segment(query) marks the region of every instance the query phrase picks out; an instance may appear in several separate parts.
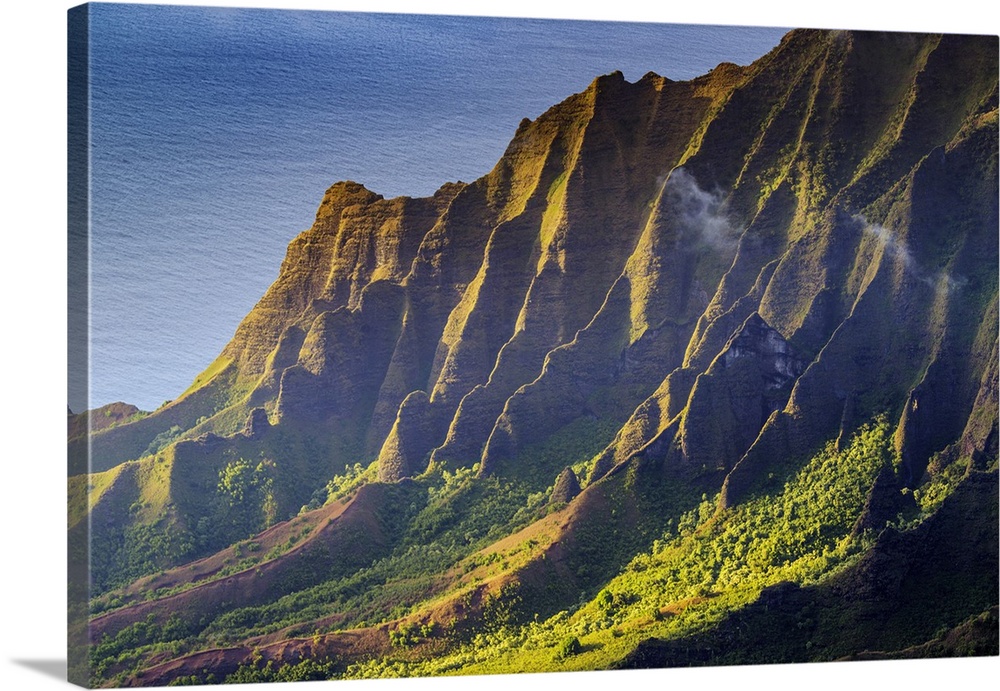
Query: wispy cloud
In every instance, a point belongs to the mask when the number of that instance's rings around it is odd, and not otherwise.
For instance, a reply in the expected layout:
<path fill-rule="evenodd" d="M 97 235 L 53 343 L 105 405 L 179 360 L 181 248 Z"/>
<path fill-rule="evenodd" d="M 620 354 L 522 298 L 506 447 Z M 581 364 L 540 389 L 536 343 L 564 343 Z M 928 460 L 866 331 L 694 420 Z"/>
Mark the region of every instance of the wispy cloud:
<path fill-rule="evenodd" d="M 671 172 L 664 189 L 667 205 L 667 212 L 680 227 L 682 241 L 686 244 L 704 244 L 723 251 L 730 251 L 735 249 L 741 231 L 733 225 L 728 216 L 725 197 L 720 191 L 710 192 L 701 188 L 693 176 L 681 167 Z"/>
<path fill-rule="evenodd" d="M 928 271 L 919 264 L 903 239 L 894 234 L 891 230 L 879 224 L 870 222 L 858 213 L 852 218 L 862 226 L 865 232 L 875 237 L 886 253 L 891 257 L 902 264 L 905 270 L 917 280 L 929 286 L 939 293 L 951 293 L 959 290 L 968 284 L 968 279 L 961 276 L 954 276 L 945 270 L 933 271 Z"/>

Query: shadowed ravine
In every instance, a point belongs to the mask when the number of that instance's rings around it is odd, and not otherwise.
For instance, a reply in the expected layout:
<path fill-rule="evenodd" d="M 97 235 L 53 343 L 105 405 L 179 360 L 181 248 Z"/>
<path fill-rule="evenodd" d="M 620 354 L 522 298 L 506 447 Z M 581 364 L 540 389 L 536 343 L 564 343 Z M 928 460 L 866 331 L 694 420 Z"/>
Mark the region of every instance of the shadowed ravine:
<path fill-rule="evenodd" d="M 651 74 L 632 84 L 614 72 L 520 127 L 495 169 L 475 182 L 446 184 L 431 198 L 386 200 L 355 182 L 337 182 L 325 192 L 313 226 L 292 241 L 278 278 L 238 328 L 232 340 L 187 391 L 153 413 L 91 411 L 92 475 L 70 463 L 70 538 L 89 542 L 93 581 L 89 621 L 89 658 L 71 657 L 71 677 L 100 686 L 800 661 L 884 656 L 994 654 L 997 595 L 997 38 L 802 30 L 747 68 L 726 64 L 688 83 Z M 70 458 L 84 458 L 86 417 L 71 419 Z"/>

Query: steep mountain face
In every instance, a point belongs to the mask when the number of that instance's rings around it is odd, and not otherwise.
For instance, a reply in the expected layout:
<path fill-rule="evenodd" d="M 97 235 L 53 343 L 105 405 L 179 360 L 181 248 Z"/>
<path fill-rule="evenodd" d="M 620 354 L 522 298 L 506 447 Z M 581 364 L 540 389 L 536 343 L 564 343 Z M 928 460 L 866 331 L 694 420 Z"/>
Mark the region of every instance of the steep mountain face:
<path fill-rule="evenodd" d="M 107 662 L 94 679 L 153 684 L 212 669 L 216 679 L 260 669 L 250 651 L 266 644 L 270 659 L 291 666 L 297 652 L 324 662 L 322 675 L 379 673 L 370 657 L 461 650 L 463 632 L 511 630 L 538 616 L 556 615 L 550 631 L 626 631 L 600 658 L 572 656 L 572 667 L 752 660 L 747 656 L 714 657 L 738 623 L 851 602 L 874 578 L 908 570 L 920 589 L 940 576 L 911 568 L 924 549 L 942 571 L 981 555 L 987 566 L 967 576 L 973 597 L 935 609 L 933 631 L 902 617 L 891 635 L 865 638 L 864 647 L 888 652 L 927 643 L 940 626 L 954 627 L 996 604 L 997 546 L 971 528 L 966 542 L 955 511 L 995 505 L 997 453 L 997 39 L 985 37 L 797 31 L 749 68 L 725 64 L 689 83 L 648 74 L 633 85 L 615 72 L 521 126 L 495 169 L 476 182 L 446 184 L 431 199 L 386 199 L 350 181 L 329 188 L 310 228 L 291 242 L 279 276 L 213 364 L 176 400 L 155 412 L 91 431 L 93 475 L 71 477 L 71 530 L 82 531 L 89 513 L 98 602 L 91 632 L 109 645 L 148 620 L 171 634 L 193 658 L 142 657 L 135 668 Z M 640 596 L 613 590 L 639 559 L 664 560 L 653 541 L 677 539 L 669 554 L 687 554 L 682 522 L 723 539 L 762 502 L 778 502 L 804 473 L 821 486 L 816 497 L 838 503 L 838 528 L 811 527 L 799 541 L 835 567 L 839 558 L 863 560 L 778 608 L 757 603 L 699 639 L 682 638 L 663 622 L 707 603 L 730 558 L 685 597 L 658 603 L 652 620 L 623 618 Z M 762 569 L 752 587 L 733 581 L 731 607 L 774 596 L 765 578 L 822 579 L 823 570 L 787 573 Z M 453 670 L 548 669 L 553 656 L 473 664 L 456 652 Z M 823 493 L 834 483 L 831 457 L 858 471 L 855 504 Z M 947 542 L 920 533 L 954 535 L 968 550 L 960 561 L 946 558 Z M 773 644 L 774 661 L 824 658 Z M 221 595 L 224 576 L 248 582 L 240 599 Z M 310 604 L 293 617 L 286 604 L 297 592 Z M 817 624 L 831 641 L 841 620 L 831 616 Z M 916 607 L 912 594 L 897 584 L 892 596 Z M 199 558 L 199 562 L 133 583 L 137 578 Z M 557 613 L 579 607 L 574 630 Z M 362 551 L 347 538 L 365 533 L 371 545 Z M 296 635 L 330 631 L 307 646 Z M 449 627 L 455 635 L 435 640 L 433 627 Z M 831 657 L 862 653 L 831 645 Z M 394 593 L 357 601 L 357 592 Z M 437 555 L 415 566 L 419 550 Z M 211 653 L 238 643 L 244 652 Z"/>

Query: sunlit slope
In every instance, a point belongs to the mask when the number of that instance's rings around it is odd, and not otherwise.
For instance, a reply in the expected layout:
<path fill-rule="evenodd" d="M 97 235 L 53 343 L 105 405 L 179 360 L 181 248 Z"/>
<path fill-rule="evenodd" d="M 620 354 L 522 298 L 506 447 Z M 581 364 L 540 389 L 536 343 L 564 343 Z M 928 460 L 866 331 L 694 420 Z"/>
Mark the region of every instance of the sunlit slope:
<path fill-rule="evenodd" d="M 611 73 L 532 121 L 524 120 L 496 168 L 478 181 L 445 185 L 433 198 L 385 200 L 355 183 L 337 183 L 327 192 L 313 227 L 293 241 L 278 278 L 216 361 L 178 399 L 149 415 L 93 433 L 95 475 L 71 478 L 74 530 L 89 513 L 101 577 L 95 581 L 96 682 L 161 683 L 187 677 L 232 681 L 821 659 L 927 650 L 991 649 L 976 618 L 997 605 L 995 528 L 997 441 L 997 38 L 797 30 L 749 68 L 724 65 L 689 83 L 648 75 L 633 84 Z M 876 590 L 900 609 L 884 631 L 864 629 L 853 647 L 841 633 L 880 613 Z M 783 633 L 792 618 L 810 638 L 774 634 L 761 659 L 743 628 Z M 921 610 L 921 597 L 944 587 L 943 601 Z"/>

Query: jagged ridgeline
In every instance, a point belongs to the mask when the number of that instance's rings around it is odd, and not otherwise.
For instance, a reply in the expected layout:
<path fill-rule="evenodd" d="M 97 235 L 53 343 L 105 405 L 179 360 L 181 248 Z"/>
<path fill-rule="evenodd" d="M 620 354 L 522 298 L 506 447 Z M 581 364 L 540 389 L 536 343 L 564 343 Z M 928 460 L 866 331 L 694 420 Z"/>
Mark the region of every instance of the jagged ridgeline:
<path fill-rule="evenodd" d="M 819 660 L 849 657 L 997 654 L 998 38 L 796 30 L 751 67 L 725 64 L 688 83 L 648 74 L 633 84 L 611 73 L 519 128 L 494 170 L 475 182 L 445 184 L 433 197 L 385 199 L 353 181 L 327 189 L 312 227 L 291 242 L 279 276 L 214 362 L 176 400 L 146 416 L 119 405 L 90 433 L 90 466 L 71 467 L 70 538 L 90 534 L 92 577 L 88 679 L 95 684 L 143 684 Z M 77 419 L 70 457 L 85 458 L 86 426 Z"/>

